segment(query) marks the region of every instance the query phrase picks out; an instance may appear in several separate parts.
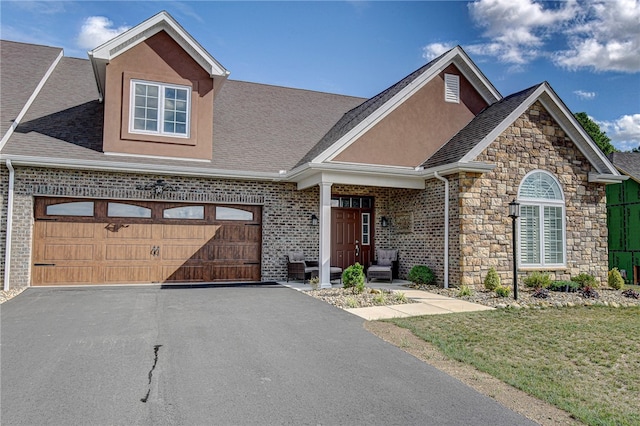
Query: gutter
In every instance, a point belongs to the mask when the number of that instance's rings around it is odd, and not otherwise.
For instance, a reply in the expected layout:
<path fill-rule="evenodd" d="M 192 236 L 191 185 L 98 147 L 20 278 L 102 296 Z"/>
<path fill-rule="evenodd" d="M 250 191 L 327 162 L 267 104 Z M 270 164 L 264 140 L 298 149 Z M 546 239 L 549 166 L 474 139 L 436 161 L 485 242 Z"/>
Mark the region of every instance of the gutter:
<path fill-rule="evenodd" d="M 449 288 L 449 180 L 439 175 L 438 171 L 434 171 L 434 177 L 444 182 L 445 186 L 445 196 L 444 221 L 444 288 Z"/>
<path fill-rule="evenodd" d="M 14 202 L 14 193 L 15 171 L 10 160 L 6 159 L 6 166 L 9 171 L 9 183 L 7 205 L 6 234 L 5 240 L 6 246 L 5 250 L 4 271 L 4 277 L 3 290 L 8 291 L 10 287 L 9 281 L 10 273 L 10 261 L 11 257 L 12 235 L 13 210 Z"/>

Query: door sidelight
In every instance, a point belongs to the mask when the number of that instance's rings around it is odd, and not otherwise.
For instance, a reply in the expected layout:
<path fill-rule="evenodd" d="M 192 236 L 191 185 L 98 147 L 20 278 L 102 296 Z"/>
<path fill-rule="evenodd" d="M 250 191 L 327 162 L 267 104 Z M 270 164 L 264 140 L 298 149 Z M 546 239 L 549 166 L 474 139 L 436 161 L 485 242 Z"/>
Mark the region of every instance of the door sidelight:
<path fill-rule="evenodd" d="M 360 253 L 360 249 L 359 240 L 356 240 L 355 243 L 355 256 L 358 260 L 359 259 Z"/>

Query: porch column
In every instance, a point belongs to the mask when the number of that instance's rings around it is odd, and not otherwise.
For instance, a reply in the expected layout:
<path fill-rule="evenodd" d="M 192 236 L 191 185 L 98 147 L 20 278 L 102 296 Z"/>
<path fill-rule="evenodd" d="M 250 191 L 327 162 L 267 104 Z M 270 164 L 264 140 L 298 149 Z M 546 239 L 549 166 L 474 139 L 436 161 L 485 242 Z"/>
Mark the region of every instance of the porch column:
<path fill-rule="evenodd" d="M 332 183 L 322 182 L 319 184 L 320 192 L 319 230 L 319 277 L 322 288 L 331 288 L 330 277 L 331 240 L 331 191 Z"/>

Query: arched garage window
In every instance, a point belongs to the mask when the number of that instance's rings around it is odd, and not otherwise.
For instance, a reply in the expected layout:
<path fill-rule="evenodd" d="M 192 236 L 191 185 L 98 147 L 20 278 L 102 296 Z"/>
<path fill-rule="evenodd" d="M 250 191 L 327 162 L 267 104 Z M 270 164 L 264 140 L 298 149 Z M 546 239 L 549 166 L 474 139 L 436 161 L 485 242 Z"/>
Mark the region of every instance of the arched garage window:
<path fill-rule="evenodd" d="M 520 264 L 524 267 L 556 267 L 565 265 L 565 203 L 562 190 L 556 178 L 548 172 L 538 170 L 528 173 L 521 183 L 518 194 L 518 200 L 521 204 L 520 229 Z"/>

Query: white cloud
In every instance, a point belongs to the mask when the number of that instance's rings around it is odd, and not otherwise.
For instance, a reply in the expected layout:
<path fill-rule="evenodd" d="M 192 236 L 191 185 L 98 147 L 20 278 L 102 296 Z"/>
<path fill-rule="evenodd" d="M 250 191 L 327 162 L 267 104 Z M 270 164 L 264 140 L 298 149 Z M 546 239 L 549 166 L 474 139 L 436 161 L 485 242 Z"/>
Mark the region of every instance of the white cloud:
<path fill-rule="evenodd" d="M 456 46 L 456 44 L 451 42 L 441 43 L 432 43 L 427 45 L 423 47 L 423 57 L 429 61 L 434 59 L 444 53 Z"/>
<path fill-rule="evenodd" d="M 556 9 L 546 8 L 542 4 L 530 0 L 478 0 L 468 5 L 472 19 L 477 25 L 484 29 L 484 36 L 491 40 L 486 43 L 476 44 L 469 49 L 472 53 L 497 57 L 501 62 L 515 64 L 525 64 L 538 57 L 543 53 L 544 42 L 551 29 L 561 28 L 563 23 L 575 17 L 577 13 L 577 3 L 573 0 L 563 3 L 561 7 Z"/>
<path fill-rule="evenodd" d="M 631 115 L 625 115 L 614 121 L 596 121 L 602 131 L 606 132 L 615 147 L 622 151 L 627 151 L 640 146 L 640 114 L 633 114 Z"/>
<path fill-rule="evenodd" d="M 589 17 L 568 31 L 568 39 L 569 49 L 560 52 L 555 56 L 555 60 L 558 65 L 571 69 L 588 68 L 598 71 L 609 71 L 636 72 L 640 71 L 640 0 L 615 0 L 588 4 Z"/>
<path fill-rule="evenodd" d="M 583 100 L 591 100 L 595 98 L 597 93 L 593 92 L 588 92 L 581 90 L 575 90 L 573 93 L 579 98 Z"/>
<path fill-rule="evenodd" d="M 92 16 L 85 19 L 84 23 L 77 38 L 77 43 L 80 48 L 87 49 L 93 49 L 129 29 L 127 26 L 113 27 L 114 23 L 107 18 L 100 16 Z"/>

